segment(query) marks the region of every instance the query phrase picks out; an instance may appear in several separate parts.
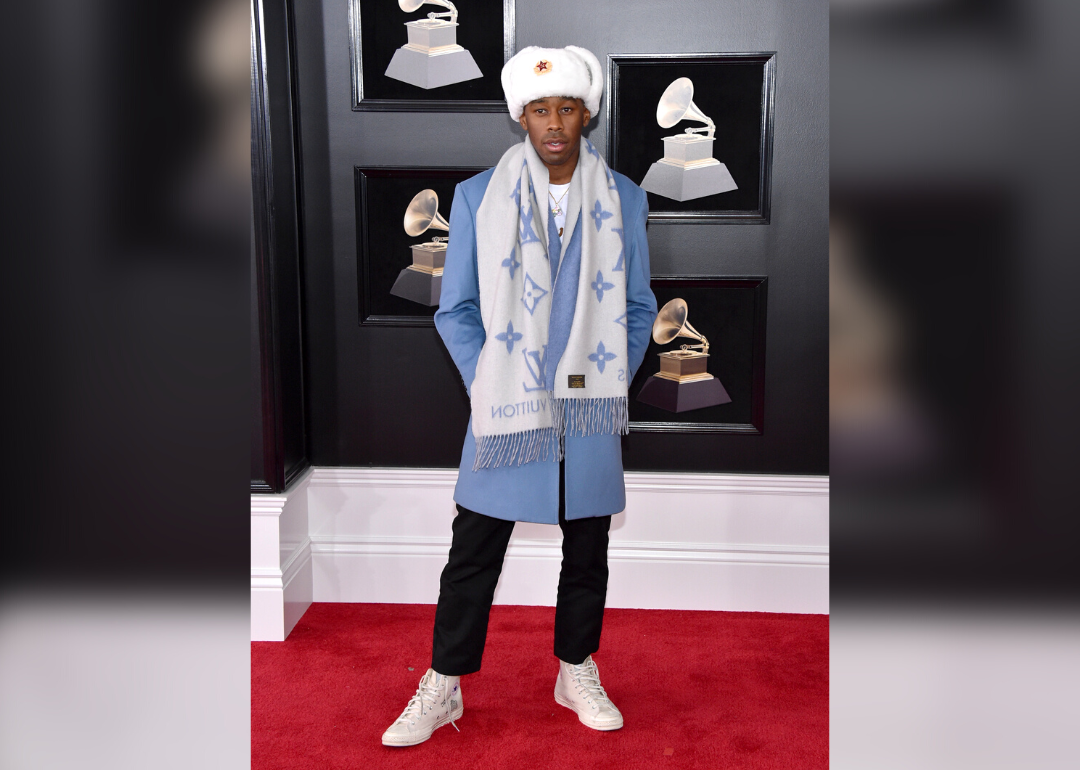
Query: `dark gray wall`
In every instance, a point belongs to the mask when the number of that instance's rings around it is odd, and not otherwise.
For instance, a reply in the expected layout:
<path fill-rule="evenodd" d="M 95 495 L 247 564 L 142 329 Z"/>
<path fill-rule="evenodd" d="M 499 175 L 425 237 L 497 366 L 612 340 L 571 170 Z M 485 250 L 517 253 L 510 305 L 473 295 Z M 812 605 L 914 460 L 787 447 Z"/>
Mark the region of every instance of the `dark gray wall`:
<path fill-rule="evenodd" d="M 735 3 L 699 2 L 518 0 L 517 47 L 582 45 L 604 60 L 609 53 L 776 51 L 776 98 L 771 225 L 650 225 L 649 237 L 653 274 L 767 275 L 769 279 L 765 430 L 763 436 L 632 434 L 624 444 L 626 468 L 827 474 L 828 24 L 826 1 L 757 0 Z M 348 0 L 325 0 L 296 6 L 298 76 L 306 209 L 305 304 L 308 409 L 312 462 L 323 465 L 456 466 L 469 405 L 451 361 L 433 328 L 394 329 L 358 327 L 353 168 L 358 165 L 491 165 L 525 135 L 507 114 L 381 113 L 351 111 Z M 602 153 L 607 149 L 604 109 L 587 134 Z"/>

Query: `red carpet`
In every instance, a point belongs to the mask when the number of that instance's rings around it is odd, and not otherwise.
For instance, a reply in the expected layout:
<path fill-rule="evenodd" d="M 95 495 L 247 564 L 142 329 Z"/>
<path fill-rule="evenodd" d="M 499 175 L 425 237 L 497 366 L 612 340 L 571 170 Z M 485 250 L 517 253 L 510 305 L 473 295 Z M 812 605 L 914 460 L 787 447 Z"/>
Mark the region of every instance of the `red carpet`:
<path fill-rule="evenodd" d="M 625 717 L 624 729 L 603 734 L 580 725 L 575 714 L 552 700 L 558 664 L 551 651 L 554 608 L 494 606 L 482 671 L 461 680 L 465 711 L 458 723 L 460 734 L 447 724 L 419 747 L 383 748 L 379 737 L 403 709 L 429 663 L 434 605 L 314 604 L 284 643 L 252 643 L 252 769 L 422 768 L 505 770 L 509 768 L 756 768 L 772 770 L 828 767 L 828 616 L 607 609 L 600 651 L 595 656 L 605 688 Z"/>

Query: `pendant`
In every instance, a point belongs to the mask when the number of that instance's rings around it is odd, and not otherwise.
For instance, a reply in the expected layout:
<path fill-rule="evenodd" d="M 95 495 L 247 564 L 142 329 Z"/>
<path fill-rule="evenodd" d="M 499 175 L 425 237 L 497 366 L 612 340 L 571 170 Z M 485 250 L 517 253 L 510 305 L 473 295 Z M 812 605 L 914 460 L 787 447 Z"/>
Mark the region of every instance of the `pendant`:
<path fill-rule="evenodd" d="M 562 213 L 561 209 L 557 203 L 552 209 L 552 213 L 556 215 L 556 216 Z"/>

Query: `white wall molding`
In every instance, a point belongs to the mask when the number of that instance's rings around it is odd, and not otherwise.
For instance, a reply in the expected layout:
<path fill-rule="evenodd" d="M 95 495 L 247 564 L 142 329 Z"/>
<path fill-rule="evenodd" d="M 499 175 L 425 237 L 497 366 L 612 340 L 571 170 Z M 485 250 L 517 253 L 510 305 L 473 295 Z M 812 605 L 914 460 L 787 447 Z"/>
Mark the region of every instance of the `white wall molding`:
<path fill-rule="evenodd" d="M 772 496 L 803 495 L 829 497 L 829 476 L 800 476 L 733 474 L 707 474 L 626 472 L 625 477 L 626 491 L 666 491 L 682 493 L 706 493 L 713 494 L 727 492 L 738 494 L 764 494 Z"/>
<path fill-rule="evenodd" d="M 314 470 L 310 485 L 316 487 L 336 487 L 355 486 L 382 487 L 422 487 L 441 488 L 453 490 L 456 483 L 458 471 L 450 469 L 383 468 L 321 467 Z"/>
<path fill-rule="evenodd" d="M 697 544 L 653 542 L 612 542 L 608 550 L 608 560 L 722 563 L 756 563 L 801 566 L 828 566 L 828 546 L 798 546 L 701 543 Z M 396 556 L 447 556 L 451 543 L 451 537 L 422 538 L 405 536 L 393 537 L 325 536 L 310 540 L 312 554 L 334 554 Z M 557 539 L 513 539 L 507 550 L 507 558 L 561 559 L 561 542 Z"/>
<path fill-rule="evenodd" d="M 658 491 L 688 493 L 707 493 L 730 492 L 740 494 L 801 495 L 829 497 L 829 476 L 804 476 L 749 474 L 715 474 L 636 472 L 624 473 L 627 491 Z M 450 469 L 380 468 L 321 467 L 315 469 L 309 483 L 310 487 L 371 487 L 375 488 L 416 487 L 454 490 L 459 471 Z"/>
<path fill-rule="evenodd" d="M 627 511 L 612 518 L 608 607 L 624 607 L 828 613 L 828 477 L 801 476 L 627 472 Z M 315 601 L 430 603 L 437 601 L 438 578 L 449 551 L 456 469 L 316 468 L 308 485 L 313 596 Z M 548 525 L 518 524 L 509 547 L 495 603 L 549 605 L 554 602 L 561 556 L 561 532 Z"/>
<path fill-rule="evenodd" d="M 308 485 L 313 474 L 309 470 L 283 495 L 251 494 L 251 632 L 253 641 L 283 641 L 312 602 L 312 577 L 311 544 L 309 535 Z"/>
<path fill-rule="evenodd" d="M 266 516 L 275 517 L 280 516 L 283 509 L 289 497 L 283 495 L 269 495 L 253 494 L 251 497 L 251 516 Z"/>
<path fill-rule="evenodd" d="M 251 566 L 251 587 L 283 589 L 291 583 L 310 561 L 311 557 L 311 538 L 305 537 L 303 541 L 294 547 L 279 567 L 269 567 Z"/>

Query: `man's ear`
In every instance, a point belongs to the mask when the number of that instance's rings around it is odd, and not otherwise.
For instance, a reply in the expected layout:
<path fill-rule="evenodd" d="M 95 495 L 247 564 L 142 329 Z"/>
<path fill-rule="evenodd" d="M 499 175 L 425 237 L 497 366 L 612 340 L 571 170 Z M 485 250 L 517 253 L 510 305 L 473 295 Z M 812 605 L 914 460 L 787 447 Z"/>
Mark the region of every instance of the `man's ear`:
<path fill-rule="evenodd" d="M 528 127 L 524 113 L 519 117 L 519 122 L 521 126 L 524 130 L 528 131 Z"/>
<path fill-rule="evenodd" d="M 588 125 L 591 119 L 591 113 L 586 107 L 584 110 L 584 125 Z"/>

